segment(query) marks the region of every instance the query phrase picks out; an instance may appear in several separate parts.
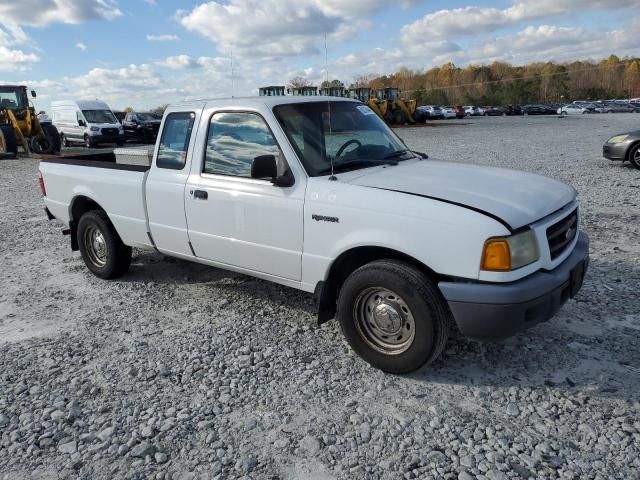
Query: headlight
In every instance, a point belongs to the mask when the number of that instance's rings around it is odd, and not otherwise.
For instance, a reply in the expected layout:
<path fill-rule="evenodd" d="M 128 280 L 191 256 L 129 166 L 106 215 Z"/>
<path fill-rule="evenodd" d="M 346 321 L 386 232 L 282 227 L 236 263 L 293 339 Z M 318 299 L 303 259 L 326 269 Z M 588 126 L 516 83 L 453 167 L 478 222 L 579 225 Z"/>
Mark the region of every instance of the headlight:
<path fill-rule="evenodd" d="M 630 135 L 628 135 L 624 134 L 626 135 L 621 135 L 615 136 L 611 138 L 607 141 L 607 143 L 612 144 L 616 144 L 624 142 L 628 137 Z"/>
<path fill-rule="evenodd" d="M 481 264 L 481 269 L 489 271 L 511 271 L 533 263 L 539 259 L 539 252 L 536 237 L 533 230 L 528 230 L 523 232 L 509 237 L 493 238 L 486 241 L 484 247 Z"/>
<path fill-rule="evenodd" d="M 92 126 L 91 128 L 90 126 L 90 130 L 93 131 L 98 131 L 100 130 L 99 127 Z"/>

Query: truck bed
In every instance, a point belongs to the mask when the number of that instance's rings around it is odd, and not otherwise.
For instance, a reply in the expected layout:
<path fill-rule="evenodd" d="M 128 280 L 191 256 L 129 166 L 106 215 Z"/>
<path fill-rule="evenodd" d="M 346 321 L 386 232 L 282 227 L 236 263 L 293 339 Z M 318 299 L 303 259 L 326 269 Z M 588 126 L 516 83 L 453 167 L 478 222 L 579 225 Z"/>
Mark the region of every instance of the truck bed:
<path fill-rule="evenodd" d="M 122 164 L 116 163 L 116 158 L 114 152 L 99 152 L 101 153 L 70 155 L 66 155 L 55 157 L 42 158 L 40 161 L 44 163 L 54 163 L 68 165 L 91 167 L 117 170 L 121 170 L 141 172 L 146 172 L 151 167 L 147 166 Z"/>
<path fill-rule="evenodd" d="M 72 218 L 76 222 L 79 218 L 73 218 L 73 207 L 77 198 L 86 197 L 96 203 L 106 212 L 122 238 L 127 245 L 148 247 L 150 243 L 147 233 L 144 200 L 144 180 L 149 167 L 145 166 L 120 164 L 116 163 L 114 152 L 101 152 L 92 154 L 43 158 L 40 162 L 40 169 L 46 189 L 45 203 L 51 214 L 67 225 Z"/>

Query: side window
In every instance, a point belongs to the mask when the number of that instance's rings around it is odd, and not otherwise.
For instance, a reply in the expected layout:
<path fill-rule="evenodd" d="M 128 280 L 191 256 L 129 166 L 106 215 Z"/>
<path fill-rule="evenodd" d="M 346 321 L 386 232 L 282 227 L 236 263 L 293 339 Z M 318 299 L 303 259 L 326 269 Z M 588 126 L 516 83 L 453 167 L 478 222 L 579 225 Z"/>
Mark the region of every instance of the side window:
<path fill-rule="evenodd" d="M 188 147 L 195 117 L 195 114 L 191 112 L 176 112 L 168 115 L 165 121 L 161 137 L 156 164 L 158 168 L 181 170 L 185 165 Z"/>
<path fill-rule="evenodd" d="M 210 121 L 203 173 L 250 178 L 252 165 L 254 158 L 264 155 L 272 155 L 276 157 L 278 164 L 278 174 L 285 173 L 287 167 L 282 154 L 265 121 L 258 114 L 239 112 L 221 112 L 213 115 Z"/>

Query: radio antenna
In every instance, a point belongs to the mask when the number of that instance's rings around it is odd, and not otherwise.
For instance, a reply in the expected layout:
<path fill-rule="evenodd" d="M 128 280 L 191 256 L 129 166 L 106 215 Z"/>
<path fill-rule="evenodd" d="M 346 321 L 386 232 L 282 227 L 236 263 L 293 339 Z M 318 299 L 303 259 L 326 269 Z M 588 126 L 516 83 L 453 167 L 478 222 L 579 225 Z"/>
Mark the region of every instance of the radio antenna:
<path fill-rule="evenodd" d="M 325 31 L 324 36 L 325 62 L 326 86 L 328 93 L 330 93 L 329 71 L 328 64 L 327 34 Z M 327 95 L 328 116 L 329 136 L 329 141 L 333 140 L 332 139 L 331 109 L 330 97 L 331 96 Z M 338 179 L 334 174 L 334 159 L 329 155 L 331 166 L 331 175 L 329 178 L 330 181 L 335 181 Z M 327 154 L 326 140 L 325 142 L 325 154 Z"/>

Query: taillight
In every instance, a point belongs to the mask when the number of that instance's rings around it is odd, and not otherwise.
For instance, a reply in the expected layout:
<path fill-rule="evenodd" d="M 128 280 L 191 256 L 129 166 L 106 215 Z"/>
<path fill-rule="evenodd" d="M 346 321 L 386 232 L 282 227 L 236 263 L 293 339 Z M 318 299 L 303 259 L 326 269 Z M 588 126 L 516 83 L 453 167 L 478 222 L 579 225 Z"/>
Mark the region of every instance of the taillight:
<path fill-rule="evenodd" d="M 43 177 L 41 172 L 39 170 L 38 172 L 38 182 L 43 196 L 46 197 L 46 190 Z"/>

